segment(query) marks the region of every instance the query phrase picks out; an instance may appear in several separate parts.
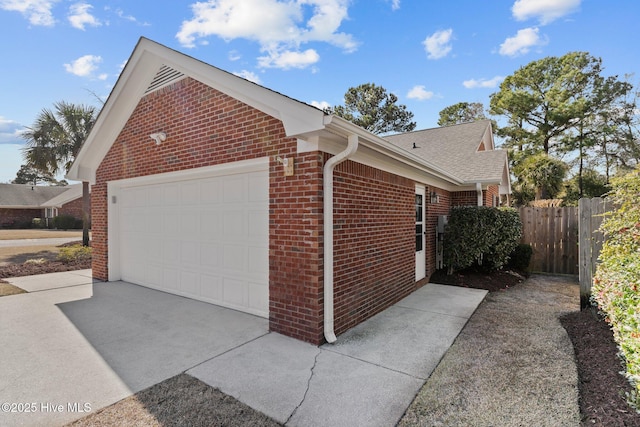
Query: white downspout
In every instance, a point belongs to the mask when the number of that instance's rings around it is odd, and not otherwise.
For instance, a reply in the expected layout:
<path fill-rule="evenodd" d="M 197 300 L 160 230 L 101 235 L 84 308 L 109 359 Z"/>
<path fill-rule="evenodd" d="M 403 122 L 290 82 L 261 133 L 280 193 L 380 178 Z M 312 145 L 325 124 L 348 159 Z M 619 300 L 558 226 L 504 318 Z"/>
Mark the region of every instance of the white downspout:
<path fill-rule="evenodd" d="M 332 343 L 337 340 L 334 330 L 334 260 L 333 255 L 334 249 L 333 228 L 334 224 L 333 217 L 333 173 L 336 165 L 346 160 L 355 153 L 358 147 L 358 135 L 354 134 L 348 136 L 348 144 L 346 149 L 332 157 L 325 163 L 323 173 L 323 181 L 324 195 L 323 199 L 324 227 L 324 254 L 323 258 L 324 270 L 324 335 L 327 342 Z"/>
<path fill-rule="evenodd" d="M 483 206 L 483 202 L 482 185 L 480 182 L 477 182 L 476 184 L 477 198 L 477 206 Z"/>

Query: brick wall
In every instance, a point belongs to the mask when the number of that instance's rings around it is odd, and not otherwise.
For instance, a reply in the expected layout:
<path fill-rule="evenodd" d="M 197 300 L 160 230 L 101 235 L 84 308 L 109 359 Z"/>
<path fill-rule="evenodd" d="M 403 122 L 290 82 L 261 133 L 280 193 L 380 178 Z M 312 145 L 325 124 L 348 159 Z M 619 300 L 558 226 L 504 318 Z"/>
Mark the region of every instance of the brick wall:
<path fill-rule="evenodd" d="M 69 215 L 77 219 L 83 219 L 82 204 L 82 197 L 74 200 L 63 205 L 62 207 L 58 209 L 58 215 Z"/>
<path fill-rule="evenodd" d="M 477 192 L 474 190 L 470 191 L 451 192 L 451 207 L 460 206 L 477 206 Z"/>
<path fill-rule="evenodd" d="M 449 215 L 451 203 L 451 193 L 445 190 L 433 187 L 427 187 L 426 222 L 426 271 L 427 279 L 435 272 L 436 268 L 435 260 L 436 258 L 436 232 L 438 216 L 441 215 Z M 439 197 L 438 203 L 431 203 L 429 194 L 431 192 L 436 192 Z"/>
<path fill-rule="evenodd" d="M 488 186 L 486 190 L 483 190 L 483 200 L 484 206 L 488 206 L 490 207 L 495 206 L 499 206 L 499 187 L 497 186 Z M 495 199 L 498 199 L 497 203 L 496 205 Z"/>
<path fill-rule="evenodd" d="M 14 209 L 0 208 L 0 228 L 5 227 L 5 228 L 14 227 L 30 227 L 33 218 L 44 218 L 44 211 L 41 209 Z"/>
<path fill-rule="evenodd" d="M 192 79 L 184 79 L 143 98 L 97 170 L 97 181 L 92 190 L 93 274 L 98 279 L 107 280 L 107 181 L 188 169 L 268 156 L 270 160 L 269 266 L 270 318 L 271 330 L 314 343 L 319 342 L 322 333 L 321 278 L 321 213 L 322 199 L 321 173 L 322 161 L 319 153 L 296 154 L 296 139 L 286 137 L 280 121 Z M 296 171 L 294 176 L 284 178 L 281 165 L 275 161 L 275 156 L 294 158 Z M 167 133 L 167 140 L 158 147 L 147 135 L 160 131 Z"/>
<path fill-rule="evenodd" d="M 415 186 L 413 181 L 357 163 L 348 161 L 338 165 L 335 170 L 334 189 L 334 256 L 335 332 L 339 334 L 388 307 L 415 290 Z"/>

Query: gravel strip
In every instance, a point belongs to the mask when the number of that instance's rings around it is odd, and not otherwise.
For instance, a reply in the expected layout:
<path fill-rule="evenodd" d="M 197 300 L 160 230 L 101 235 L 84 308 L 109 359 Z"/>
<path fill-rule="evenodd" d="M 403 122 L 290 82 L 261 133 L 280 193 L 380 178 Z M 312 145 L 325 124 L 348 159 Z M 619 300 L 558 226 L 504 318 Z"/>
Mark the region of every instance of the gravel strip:
<path fill-rule="evenodd" d="M 577 283 L 570 278 L 534 275 L 522 284 L 506 290 L 490 293 L 474 314 L 424 386 L 400 422 L 400 426 L 563 426 L 578 426 L 580 422 L 578 399 L 578 377 L 572 344 L 558 317 L 579 309 L 579 289 Z"/>

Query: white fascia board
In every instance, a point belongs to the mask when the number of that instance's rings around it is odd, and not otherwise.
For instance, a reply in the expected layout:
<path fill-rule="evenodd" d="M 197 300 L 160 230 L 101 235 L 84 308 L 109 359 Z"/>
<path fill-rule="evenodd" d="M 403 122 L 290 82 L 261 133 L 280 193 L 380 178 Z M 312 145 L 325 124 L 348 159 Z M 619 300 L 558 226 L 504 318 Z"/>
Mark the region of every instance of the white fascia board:
<path fill-rule="evenodd" d="M 65 177 L 72 180 L 87 181 L 95 184 L 96 172 L 99 165 L 122 130 L 162 63 L 161 59 L 145 50 L 141 41 L 128 61 L 115 86 L 100 113 L 87 139 L 83 145 L 70 170 Z"/>
<path fill-rule="evenodd" d="M 73 180 L 95 182 L 97 168 L 133 112 L 161 65 L 166 65 L 180 72 L 282 121 L 288 136 L 294 136 L 323 129 L 324 112 L 314 107 L 292 99 L 179 52 L 145 38 L 141 38 L 98 117 L 90 134 L 79 153 L 66 178 Z"/>
<path fill-rule="evenodd" d="M 426 161 L 422 158 L 399 148 L 385 140 L 342 118 L 335 116 L 325 116 L 325 124 L 328 131 L 345 138 L 350 134 L 357 134 L 360 139 L 360 147 L 368 147 L 371 151 L 370 161 L 366 163 L 381 168 L 385 164 L 395 164 L 392 170 L 387 170 L 400 175 L 405 176 L 423 183 L 437 186 L 446 189 L 443 185 L 449 188 L 464 184 L 463 180 Z M 357 161 L 360 152 L 363 148 L 360 148 L 353 159 Z M 427 181 L 436 182 L 440 184 L 431 184 Z"/>
<path fill-rule="evenodd" d="M 286 132 L 287 136 L 294 136 L 322 129 L 325 113 L 317 108 L 295 100 L 228 72 L 189 56 L 146 39 L 143 39 L 144 44 L 149 51 L 162 58 L 163 64 L 175 69 L 200 82 L 265 113 L 282 121 Z"/>

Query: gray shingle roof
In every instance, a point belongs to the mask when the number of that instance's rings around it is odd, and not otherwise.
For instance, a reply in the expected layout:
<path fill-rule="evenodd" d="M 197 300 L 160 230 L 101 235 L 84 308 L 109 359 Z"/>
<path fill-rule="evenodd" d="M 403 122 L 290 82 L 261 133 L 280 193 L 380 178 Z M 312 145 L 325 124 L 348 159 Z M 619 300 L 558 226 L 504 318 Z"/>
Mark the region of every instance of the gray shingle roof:
<path fill-rule="evenodd" d="M 490 120 L 482 120 L 475 122 L 417 131 L 383 137 L 390 143 L 427 160 L 469 183 L 478 182 L 501 182 L 504 175 L 504 169 L 507 164 L 507 153 L 503 150 L 494 150 L 478 151 L 485 134 L 490 131 Z"/>
<path fill-rule="evenodd" d="M 26 184 L 0 184 L 0 208 L 5 207 L 10 207 L 15 208 L 19 207 L 30 208 L 45 207 L 44 203 L 68 190 L 70 187 L 46 186 L 34 186 Z"/>

